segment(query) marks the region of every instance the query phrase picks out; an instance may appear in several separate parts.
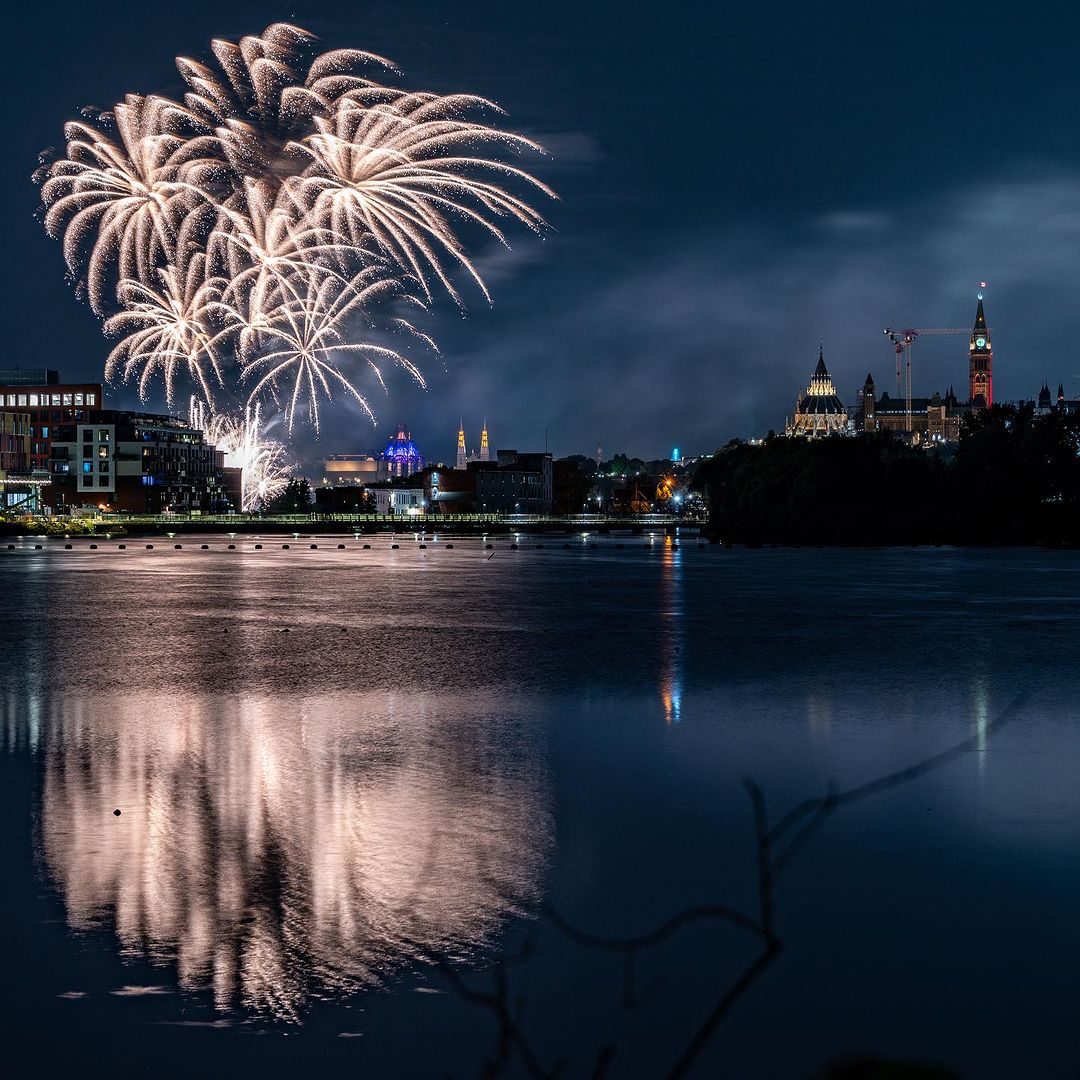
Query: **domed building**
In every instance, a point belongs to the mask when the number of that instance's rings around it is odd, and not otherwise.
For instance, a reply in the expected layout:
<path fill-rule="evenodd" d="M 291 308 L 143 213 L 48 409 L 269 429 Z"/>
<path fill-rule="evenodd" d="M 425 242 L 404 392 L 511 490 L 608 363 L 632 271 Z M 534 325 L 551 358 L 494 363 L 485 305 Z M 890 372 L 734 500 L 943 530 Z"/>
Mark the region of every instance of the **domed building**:
<path fill-rule="evenodd" d="M 846 433 L 848 426 L 848 413 L 839 398 L 824 361 L 822 348 L 819 352 L 818 363 L 805 394 L 800 394 L 796 404 L 795 414 L 786 424 L 785 431 L 787 435 L 804 436 L 813 438 L 834 434 Z"/>
<path fill-rule="evenodd" d="M 390 439 L 382 456 L 387 465 L 387 472 L 390 477 L 409 477 L 423 470 L 425 463 L 404 424 L 399 424 L 394 437 Z"/>

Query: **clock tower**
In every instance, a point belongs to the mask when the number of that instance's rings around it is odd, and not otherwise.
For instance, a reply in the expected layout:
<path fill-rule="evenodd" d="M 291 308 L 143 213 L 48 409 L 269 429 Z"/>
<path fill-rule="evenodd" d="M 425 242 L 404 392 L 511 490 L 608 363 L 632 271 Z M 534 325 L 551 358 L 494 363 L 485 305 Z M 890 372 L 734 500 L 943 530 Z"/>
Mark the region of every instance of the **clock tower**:
<path fill-rule="evenodd" d="M 978 296 L 978 304 L 976 317 L 969 345 L 969 369 L 970 403 L 973 408 L 987 408 L 993 404 L 992 377 L 992 367 L 993 355 L 990 335 L 985 319 L 982 292 Z"/>

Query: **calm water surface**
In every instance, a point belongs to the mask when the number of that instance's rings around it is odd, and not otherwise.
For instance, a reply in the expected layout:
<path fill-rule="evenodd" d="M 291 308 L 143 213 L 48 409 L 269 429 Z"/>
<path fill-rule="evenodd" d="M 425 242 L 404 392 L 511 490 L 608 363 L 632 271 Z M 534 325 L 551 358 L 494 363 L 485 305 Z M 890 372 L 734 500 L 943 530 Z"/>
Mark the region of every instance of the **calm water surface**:
<path fill-rule="evenodd" d="M 494 1060 L 509 1075 L 527 1074 L 521 1047 L 500 1048 L 498 1010 L 505 1010 L 537 1067 L 587 1077 L 602 1058 L 610 1076 L 665 1076 L 760 945 L 747 931 L 715 918 L 691 921 L 636 952 L 629 971 L 620 954 L 565 934 L 563 924 L 610 939 L 642 934 L 701 904 L 757 913 L 755 822 L 743 778 L 760 783 L 772 821 L 802 799 L 862 784 L 970 739 L 971 750 L 938 769 L 834 812 L 775 881 L 776 928 L 784 949 L 710 1036 L 691 1076 L 808 1077 L 853 1054 L 933 1061 L 967 1077 L 1080 1076 L 1080 695 L 1080 554 L 1018 551 L 732 551 L 629 538 L 484 547 L 480 540 L 357 543 L 264 541 L 155 543 L 72 543 L 1 550 L 0 794 L 6 977 L 0 984 L 8 1075 L 258 1075 L 479 1076 Z"/>

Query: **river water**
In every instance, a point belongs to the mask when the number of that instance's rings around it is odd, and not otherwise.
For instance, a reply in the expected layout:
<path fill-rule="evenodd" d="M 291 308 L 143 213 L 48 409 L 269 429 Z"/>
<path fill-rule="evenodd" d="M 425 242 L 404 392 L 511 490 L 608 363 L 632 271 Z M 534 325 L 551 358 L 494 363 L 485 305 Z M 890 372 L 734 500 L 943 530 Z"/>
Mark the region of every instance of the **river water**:
<path fill-rule="evenodd" d="M 204 538 L 116 542 L 15 541 L 1 550 L 0 794 L 6 977 L 0 984 L 8 1075 L 285 1075 L 352 1072 L 369 1076 L 567 1075 L 663 1076 L 683 1062 L 692 1076 L 811 1077 L 852 1056 L 930 1062 L 968 1077 L 1076 1077 L 1080 1071 L 1080 695 L 1080 553 L 1029 551 L 731 550 L 656 537 L 502 538 L 396 537 L 358 539 Z M 758 834 L 746 779 L 757 784 L 771 826 L 801 800 L 849 791 L 952 749 L 956 755 L 804 817 L 777 842 L 771 940 L 742 923 L 762 924 Z M 616 942 L 660 930 L 631 949 Z"/>

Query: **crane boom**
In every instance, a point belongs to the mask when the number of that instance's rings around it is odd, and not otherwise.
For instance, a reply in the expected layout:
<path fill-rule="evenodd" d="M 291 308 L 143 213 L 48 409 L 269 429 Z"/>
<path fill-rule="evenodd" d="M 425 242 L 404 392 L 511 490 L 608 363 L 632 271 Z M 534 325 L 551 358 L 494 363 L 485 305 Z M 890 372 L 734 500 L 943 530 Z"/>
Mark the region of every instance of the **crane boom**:
<path fill-rule="evenodd" d="M 895 346 L 897 365 L 897 374 L 898 390 L 903 364 L 906 356 L 906 428 L 909 434 L 912 430 L 912 376 L 911 349 L 918 337 L 925 335 L 960 335 L 969 336 L 974 332 L 970 328 L 915 328 L 897 329 L 886 327 L 883 332 Z M 988 327 L 986 333 L 989 337 L 990 331 Z"/>

